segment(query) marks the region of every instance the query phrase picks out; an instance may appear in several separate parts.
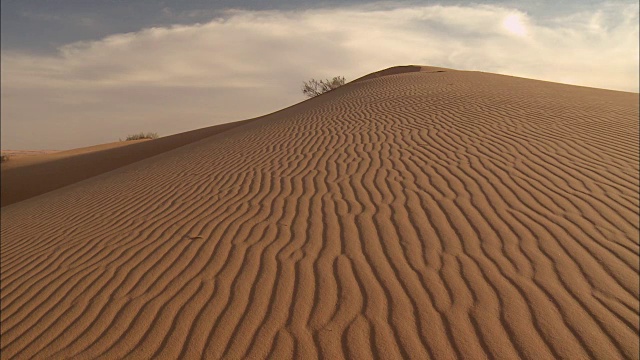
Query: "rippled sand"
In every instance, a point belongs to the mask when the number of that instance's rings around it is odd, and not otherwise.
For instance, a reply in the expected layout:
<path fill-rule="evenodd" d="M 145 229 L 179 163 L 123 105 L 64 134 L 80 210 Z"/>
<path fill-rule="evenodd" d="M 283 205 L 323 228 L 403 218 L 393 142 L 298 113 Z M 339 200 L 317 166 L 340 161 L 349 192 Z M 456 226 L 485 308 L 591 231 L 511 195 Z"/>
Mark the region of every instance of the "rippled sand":
<path fill-rule="evenodd" d="M 279 112 L 197 136 L 143 142 L 146 151 L 124 146 L 123 160 L 89 173 L 78 161 L 55 166 L 43 160 L 59 184 L 36 194 L 28 188 L 47 181 L 36 165 L 13 169 L 14 179 L 32 179 L 3 186 L 1 276 L 2 359 L 172 358 L 281 359 L 400 359 L 536 359 L 637 358 L 639 349 L 638 94 L 571 86 L 493 74 L 424 67 L 407 67 L 374 74 Z M 98 164 L 110 158 L 101 151 L 78 151 L 86 163 Z M 23 198 L 4 204 L 6 191 L 26 192 Z"/>

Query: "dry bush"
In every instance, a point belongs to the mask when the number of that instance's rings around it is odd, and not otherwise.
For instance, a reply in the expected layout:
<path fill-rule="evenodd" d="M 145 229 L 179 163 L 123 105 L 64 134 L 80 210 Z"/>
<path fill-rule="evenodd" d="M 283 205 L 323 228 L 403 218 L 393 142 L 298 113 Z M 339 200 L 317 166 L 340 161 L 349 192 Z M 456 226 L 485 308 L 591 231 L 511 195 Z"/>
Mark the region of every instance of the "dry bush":
<path fill-rule="evenodd" d="M 149 132 L 145 133 L 143 132 L 139 132 L 141 133 L 128 135 L 125 140 L 126 141 L 138 140 L 145 139 L 156 139 L 159 137 L 157 133 L 153 132 Z"/>
<path fill-rule="evenodd" d="M 314 97 L 332 90 L 336 88 L 345 84 L 345 78 L 340 76 L 331 79 L 321 80 L 312 79 L 303 83 L 302 91 L 304 95 L 310 98 Z"/>

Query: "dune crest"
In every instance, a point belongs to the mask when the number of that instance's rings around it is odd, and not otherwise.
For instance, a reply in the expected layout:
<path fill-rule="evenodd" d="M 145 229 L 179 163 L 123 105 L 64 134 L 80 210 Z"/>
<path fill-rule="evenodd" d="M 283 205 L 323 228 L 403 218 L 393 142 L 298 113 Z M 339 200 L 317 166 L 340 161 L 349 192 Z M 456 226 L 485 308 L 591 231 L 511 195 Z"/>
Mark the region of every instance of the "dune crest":
<path fill-rule="evenodd" d="M 639 354 L 638 94 L 586 88 L 484 73 L 449 70 L 417 71 L 412 68 L 365 77 L 301 104 L 82 181 L 1 208 L 1 351 L 4 359 L 120 358 L 297 359 L 486 359 L 634 359 Z"/>

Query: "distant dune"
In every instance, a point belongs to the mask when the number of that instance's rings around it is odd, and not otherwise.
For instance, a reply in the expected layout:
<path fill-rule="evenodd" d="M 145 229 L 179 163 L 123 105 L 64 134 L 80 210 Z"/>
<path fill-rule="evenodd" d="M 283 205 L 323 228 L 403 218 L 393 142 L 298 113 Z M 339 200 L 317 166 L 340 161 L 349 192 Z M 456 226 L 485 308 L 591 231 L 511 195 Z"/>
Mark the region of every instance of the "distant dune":
<path fill-rule="evenodd" d="M 1 153 L 3 155 L 7 155 L 9 156 L 13 159 L 39 155 L 49 154 L 54 153 L 59 151 L 56 150 L 2 150 Z"/>
<path fill-rule="evenodd" d="M 639 350 L 639 94 L 573 86 L 486 73 L 411 66 L 393 68 L 365 76 L 333 91 L 272 114 L 243 122 L 117 147 L 45 155 L 30 164 L 2 166 L 1 253 L 1 359 L 222 359 L 401 359 L 637 359 Z"/>
<path fill-rule="evenodd" d="M 148 140 L 122 141 L 66 151 L 9 151 L 5 152 L 12 158 L 7 162 L 2 164 L 0 187 L 1 201 L 2 206 L 9 205 L 74 183 L 176 148 L 228 130 L 251 120 L 247 120 L 238 122 L 214 126 L 165 137 L 148 142 Z"/>

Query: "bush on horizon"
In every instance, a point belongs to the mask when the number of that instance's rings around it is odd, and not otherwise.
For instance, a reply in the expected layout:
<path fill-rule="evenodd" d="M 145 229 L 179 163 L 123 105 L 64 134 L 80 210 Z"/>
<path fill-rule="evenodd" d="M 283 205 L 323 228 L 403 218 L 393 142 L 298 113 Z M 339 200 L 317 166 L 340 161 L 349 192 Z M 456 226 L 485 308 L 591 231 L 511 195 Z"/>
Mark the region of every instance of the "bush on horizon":
<path fill-rule="evenodd" d="M 332 90 L 336 88 L 345 84 L 345 77 L 339 76 L 332 79 L 321 80 L 311 79 L 308 81 L 303 82 L 302 92 L 306 96 L 310 98 L 314 97 Z"/>
<path fill-rule="evenodd" d="M 125 141 L 129 141 L 147 139 L 155 139 L 159 138 L 158 133 L 152 132 L 143 133 L 145 132 L 139 132 L 141 133 L 128 135 L 125 140 Z M 119 140 L 122 141 L 122 139 Z"/>

